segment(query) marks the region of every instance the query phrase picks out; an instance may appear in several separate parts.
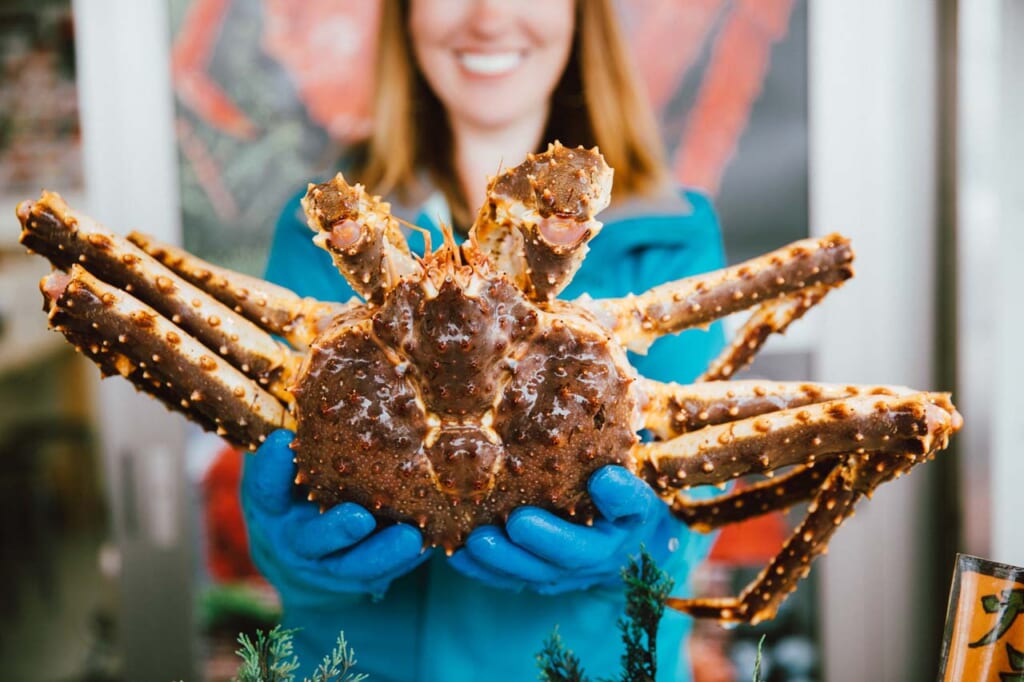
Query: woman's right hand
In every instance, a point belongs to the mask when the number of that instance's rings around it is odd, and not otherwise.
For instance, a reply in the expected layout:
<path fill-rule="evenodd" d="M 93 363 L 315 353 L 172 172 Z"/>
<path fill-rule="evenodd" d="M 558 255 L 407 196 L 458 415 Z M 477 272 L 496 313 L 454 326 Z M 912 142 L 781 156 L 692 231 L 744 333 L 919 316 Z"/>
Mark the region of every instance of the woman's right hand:
<path fill-rule="evenodd" d="M 365 593 L 381 596 L 394 579 L 410 571 L 427 559 L 430 553 L 424 549 L 420 530 L 405 524 L 393 525 L 375 533 L 376 521 L 365 507 L 346 502 L 321 513 L 318 505 L 303 498 L 294 483 L 296 468 L 289 445 L 295 435 L 291 431 L 280 430 L 271 434 L 254 455 L 246 458 L 241 488 L 241 498 L 253 561 L 265 578 L 276 587 L 285 603 L 302 600 L 304 596 L 317 600 L 317 593 Z"/>

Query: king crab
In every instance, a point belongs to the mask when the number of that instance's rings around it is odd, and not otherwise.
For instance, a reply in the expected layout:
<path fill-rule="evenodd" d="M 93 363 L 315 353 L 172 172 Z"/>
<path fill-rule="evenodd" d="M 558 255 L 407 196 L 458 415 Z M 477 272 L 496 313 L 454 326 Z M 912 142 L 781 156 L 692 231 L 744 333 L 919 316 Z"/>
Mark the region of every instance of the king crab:
<path fill-rule="evenodd" d="M 556 145 L 490 180 L 487 198 L 464 245 L 457 247 L 449 230 L 440 248 L 414 256 L 387 204 L 339 176 L 309 188 L 303 203 L 314 237 L 362 299 L 338 305 L 301 297 L 266 282 L 222 269 L 136 233 L 122 239 L 69 207 L 53 192 L 17 206 L 24 246 L 47 257 L 57 269 L 41 282 L 50 324 L 110 375 L 117 374 L 240 447 L 255 449 L 275 428 L 293 429 L 297 480 L 324 509 L 347 500 L 366 506 L 384 523 L 408 522 L 421 528 L 425 542 L 453 551 L 478 525 L 500 523 L 519 505 L 537 505 L 587 524 L 597 512 L 586 494 L 588 476 L 606 464 L 622 465 L 649 483 L 683 521 L 700 532 L 809 500 L 807 514 L 776 558 L 734 599 L 670 599 L 670 606 L 700 617 L 753 623 L 771 617 L 861 497 L 934 455 L 962 423 L 948 395 L 897 387 L 726 380 L 750 361 L 769 335 L 785 328 L 852 275 L 852 249 L 841 235 L 804 240 L 742 264 L 617 299 L 564 301 L 554 298 L 570 281 L 602 224 L 593 217 L 609 202 L 612 174 L 597 151 Z M 691 386 L 658 382 L 638 376 L 627 360 L 626 349 L 643 352 L 654 340 L 753 307 L 752 313 L 734 341 Z M 754 473 L 766 479 L 708 501 L 691 501 L 685 491 L 694 486 L 717 485 Z M 641 428 L 654 433 L 654 442 L 639 442 Z"/>

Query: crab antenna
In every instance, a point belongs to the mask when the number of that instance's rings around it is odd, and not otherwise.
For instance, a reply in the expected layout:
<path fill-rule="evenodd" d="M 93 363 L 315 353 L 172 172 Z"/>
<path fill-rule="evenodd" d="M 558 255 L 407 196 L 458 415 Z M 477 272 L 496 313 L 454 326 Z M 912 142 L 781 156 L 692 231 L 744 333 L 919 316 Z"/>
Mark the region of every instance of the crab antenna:
<path fill-rule="evenodd" d="M 423 236 L 424 242 L 424 256 L 429 256 L 432 252 L 431 236 L 429 230 L 400 218 L 394 217 L 399 223 L 412 230 L 419 232 Z"/>

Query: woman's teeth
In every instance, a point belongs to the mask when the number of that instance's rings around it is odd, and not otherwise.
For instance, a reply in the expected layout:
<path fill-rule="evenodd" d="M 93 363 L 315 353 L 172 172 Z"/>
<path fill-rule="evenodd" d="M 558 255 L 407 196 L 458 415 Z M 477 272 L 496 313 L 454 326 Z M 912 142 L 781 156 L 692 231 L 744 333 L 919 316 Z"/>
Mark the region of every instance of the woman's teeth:
<path fill-rule="evenodd" d="M 497 75 L 509 72 L 516 68 L 522 60 L 523 56 L 521 52 L 505 52 L 501 53 L 459 53 L 458 58 L 461 65 L 471 73 L 481 75 Z"/>

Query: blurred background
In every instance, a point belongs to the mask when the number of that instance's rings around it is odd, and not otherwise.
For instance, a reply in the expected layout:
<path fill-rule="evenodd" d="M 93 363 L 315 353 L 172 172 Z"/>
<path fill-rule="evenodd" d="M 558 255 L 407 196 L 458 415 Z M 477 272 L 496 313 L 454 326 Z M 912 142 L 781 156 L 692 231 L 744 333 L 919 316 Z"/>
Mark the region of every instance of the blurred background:
<path fill-rule="evenodd" d="M 636 0 L 620 3 L 621 18 L 647 91 L 657 111 L 677 182 L 709 192 L 720 212 L 730 261 L 739 261 L 807 235 L 840 231 L 854 238 L 858 277 L 783 337 L 773 339 L 749 373 L 766 378 L 901 384 L 952 391 L 968 425 L 936 461 L 880 491 L 842 530 L 776 620 L 755 629 L 700 625 L 690 646 L 700 682 L 750 679 L 757 642 L 765 634 L 765 680 L 934 680 L 955 552 L 1024 565 L 1021 437 L 1024 427 L 1011 389 L 1024 383 L 1024 361 L 1017 349 L 1024 330 L 1012 280 L 1024 243 L 1024 4 L 1013 0 L 862 0 Z M 100 384 L 97 371 L 46 326 L 37 284 L 49 265 L 19 247 L 14 205 L 47 187 L 118 232 L 140 229 L 229 268 L 260 275 L 273 222 L 283 202 L 310 179 L 330 169 L 345 146 L 373 126 L 367 107 L 378 5 L 366 0 L 5 0 L 0 5 L 0 339 L 0 678 L 15 680 L 230 680 L 236 634 L 274 623 L 278 605 L 247 559 L 236 494 L 241 457 L 115 379 Z M 772 517 L 724 532 L 694 584 L 707 595 L 738 591 L 775 552 L 795 519 Z"/>

